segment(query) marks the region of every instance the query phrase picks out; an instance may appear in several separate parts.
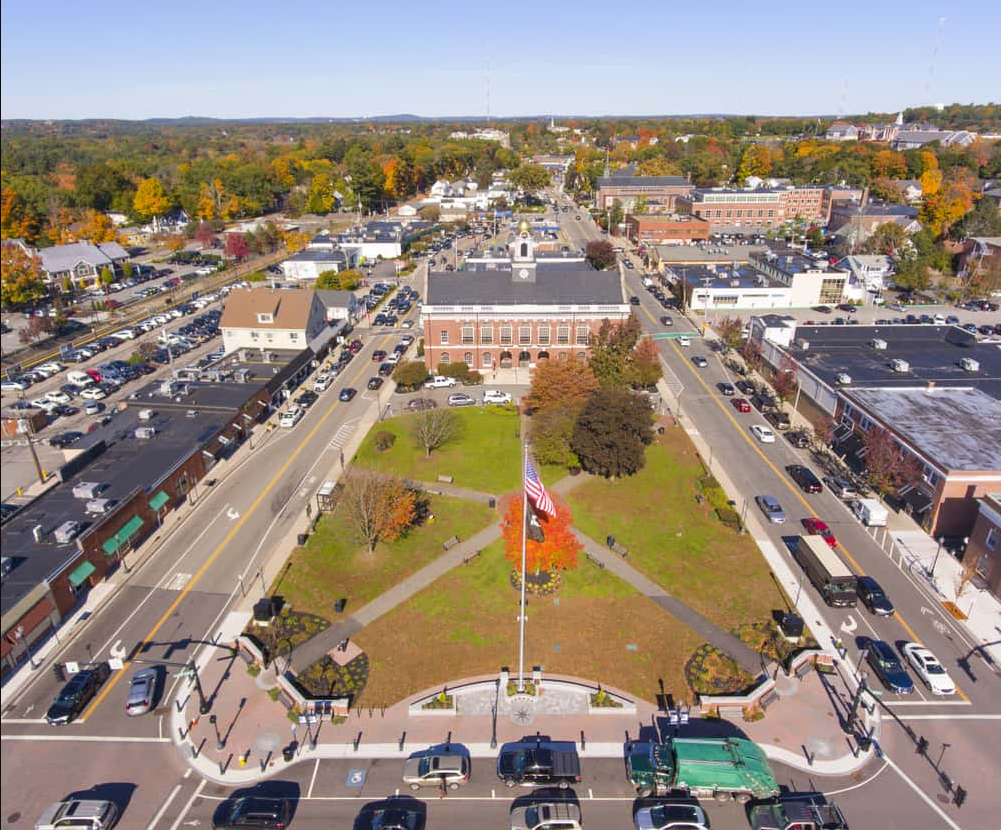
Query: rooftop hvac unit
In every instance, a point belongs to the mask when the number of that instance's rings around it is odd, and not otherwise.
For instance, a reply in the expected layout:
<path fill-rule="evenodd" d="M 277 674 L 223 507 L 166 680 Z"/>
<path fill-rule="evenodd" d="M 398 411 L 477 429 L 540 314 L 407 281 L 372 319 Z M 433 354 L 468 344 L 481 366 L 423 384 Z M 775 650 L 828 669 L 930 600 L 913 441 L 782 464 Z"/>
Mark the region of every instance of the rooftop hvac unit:
<path fill-rule="evenodd" d="M 58 544 L 64 544 L 70 542 L 77 536 L 80 531 L 80 524 L 71 520 L 63 523 L 54 531 L 54 536 Z"/>
<path fill-rule="evenodd" d="M 871 347 L 877 350 L 886 350 L 888 345 L 886 341 L 882 339 L 876 338 L 870 341 Z"/>
<path fill-rule="evenodd" d="M 910 371 L 910 367 L 908 362 L 900 359 L 895 359 L 890 362 L 891 370 L 898 373 L 905 373 Z"/>
<path fill-rule="evenodd" d="M 147 408 L 139 411 L 138 415 L 138 419 L 142 421 L 151 421 L 155 413 L 152 409 Z"/>
<path fill-rule="evenodd" d="M 964 357 L 959 362 L 960 367 L 967 372 L 974 373 L 978 372 L 980 367 L 978 361 L 972 358 Z"/>
<path fill-rule="evenodd" d="M 805 351 L 809 350 L 810 346 L 810 342 L 805 339 L 800 338 L 795 341 L 796 346 L 802 350 Z"/>
<path fill-rule="evenodd" d="M 846 373 L 838 373 L 835 378 L 836 382 L 840 385 L 850 385 L 852 380 L 851 376 Z"/>
<path fill-rule="evenodd" d="M 101 484 L 96 482 L 80 482 L 74 486 L 72 491 L 75 498 L 83 500 L 90 500 L 96 498 L 101 490 L 103 489 Z"/>
<path fill-rule="evenodd" d="M 104 514 L 109 510 L 112 503 L 110 499 L 94 499 L 87 502 L 86 507 L 86 512 L 93 514 Z"/>
<path fill-rule="evenodd" d="M 149 426 L 144 427 L 139 427 L 135 429 L 134 434 L 135 438 L 140 439 L 152 439 L 156 433 L 155 427 Z"/>

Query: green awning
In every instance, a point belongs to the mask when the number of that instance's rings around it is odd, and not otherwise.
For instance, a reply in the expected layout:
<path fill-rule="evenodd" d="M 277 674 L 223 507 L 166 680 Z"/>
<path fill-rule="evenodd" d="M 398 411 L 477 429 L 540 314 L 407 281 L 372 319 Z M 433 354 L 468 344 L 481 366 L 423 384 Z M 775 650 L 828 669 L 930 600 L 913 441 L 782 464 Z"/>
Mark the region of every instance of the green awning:
<path fill-rule="evenodd" d="M 129 521 L 119 529 L 119 531 L 105 541 L 102 546 L 105 553 L 110 556 L 115 554 L 142 526 L 145 522 L 138 515 L 134 515 Z"/>
<path fill-rule="evenodd" d="M 75 588 L 79 587 L 89 576 L 95 572 L 96 568 L 89 560 L 84 560 L 79 566 L 70 573 L 69 578 L 70 584 Z"/>
<path fill-rule="evenodd" d="M 162 489 L 149 500 L 149 506 L 152 510 L 157 511 L 161 509 L 169 500 L 169 496 Z"/>

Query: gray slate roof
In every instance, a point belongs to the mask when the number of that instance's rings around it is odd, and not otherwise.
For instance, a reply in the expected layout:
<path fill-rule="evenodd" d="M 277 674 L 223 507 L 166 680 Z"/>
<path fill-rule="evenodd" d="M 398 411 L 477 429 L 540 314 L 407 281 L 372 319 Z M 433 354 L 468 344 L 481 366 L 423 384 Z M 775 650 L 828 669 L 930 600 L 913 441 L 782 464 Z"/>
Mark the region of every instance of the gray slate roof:
<path fill-rule="evenodd" d="M 492 270 L 461 271 L 429 274 L 426 305 L 466 305 L 589 304 L 623 304 L 624 300 L 618 270 L 598 271 L 583 267 L 579 263 L 539 264 L 534 283 L 516 281 L 509 267 Z"/>
<path fill-rule="evenodd" d="M 326 308 L 345 308 L 350 310 L 359 303 L 353 292 L 328 289 L 317 289 L 315 292 L 316 296 L 324 306 Z"/>
<path fill-rule="evenodd" d="M 82 261 L 97 268 L 112 264 L 113 260 L 128 259 L 128 253 L 116 242 L 109 242 L 98 245 L 88 242 L 74 243 L 43 248 L 39 250 L 43 268 L 50 273 L 57 273 L 70 270 Z"/>
<path fill-rule="evenodd" d="M 685 176 L 647 176 L 617 175 L 613 174 L 607 177 L 598 177 L 598 188 L 605 186 L 676 186 L 680 187 L 692 185 Z"/>

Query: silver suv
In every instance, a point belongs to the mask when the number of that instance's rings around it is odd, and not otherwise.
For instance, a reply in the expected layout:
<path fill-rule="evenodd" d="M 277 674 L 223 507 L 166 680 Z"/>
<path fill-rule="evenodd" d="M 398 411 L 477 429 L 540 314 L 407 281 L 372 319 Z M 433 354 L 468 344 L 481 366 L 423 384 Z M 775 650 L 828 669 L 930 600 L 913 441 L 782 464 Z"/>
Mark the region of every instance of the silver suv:
<path fill-rule="evenodd" d="M 403 771 L 403 781 L 413 790 L 418 790 L 422 787 L 440 787 L 443 782 L 451 789 L 458 789 L 460 785 L 468 781 L 470 773 L 470 762 L 468 757 L 451 753 L 434 753 L 422 756 L 410 758 L 405 763 Z"/>
<path fill-rule="evenodd" d="M 511 830 L 581 830 L 581 812 L 579 806 L 572 802 L 553 802 L 551 803 L 537 803 L 512 809 L 510 816 L 510 822 Z"/>
<path fill-rule="evenodd" d="M 35 822 L 35 830 L 107 830 L 114 825 L 118 817 L 118 808 L 113 802 L 98 800 L 71 800 L 50 804 Z"/>

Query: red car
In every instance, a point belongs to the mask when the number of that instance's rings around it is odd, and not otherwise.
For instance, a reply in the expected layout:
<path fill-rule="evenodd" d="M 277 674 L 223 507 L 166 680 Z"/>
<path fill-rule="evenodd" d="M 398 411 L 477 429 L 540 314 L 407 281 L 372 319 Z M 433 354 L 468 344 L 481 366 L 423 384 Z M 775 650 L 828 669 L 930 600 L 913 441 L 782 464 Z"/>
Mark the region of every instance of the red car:
<path fill-rule="evenodd" d="M 830 547 L 835 548 L 837 545 L 837 540 L 833 533 L 824 521 L 816 518 L 810 517 L 802 520 L 807 533 L 811 535 L 819 535 L 823 537 Z"/>
<path fill-rule="evenodd" d="M 733 406 L 741 413 L 748 413 L 752 411 L 751 405 L 747 399 L 743 398 L 733 398 Z"/>

